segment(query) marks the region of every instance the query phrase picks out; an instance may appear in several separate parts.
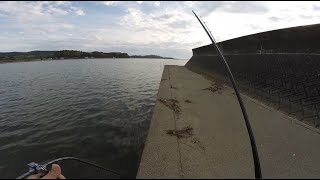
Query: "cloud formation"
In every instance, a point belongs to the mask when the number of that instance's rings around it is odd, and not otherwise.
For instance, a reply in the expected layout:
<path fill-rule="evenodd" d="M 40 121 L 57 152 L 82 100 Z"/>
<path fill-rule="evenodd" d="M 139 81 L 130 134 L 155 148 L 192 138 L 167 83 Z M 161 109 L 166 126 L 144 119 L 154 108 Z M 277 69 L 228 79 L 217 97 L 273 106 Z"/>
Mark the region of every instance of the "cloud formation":
<path fill-rule="evenodd" d="M 118 1 L 103 1 L 105 2 L 100 2 L 103 4 L 107 6 L 113 6 L 118 4 L 120 2 Z"/>
<path fill-rule="evenodd" d="M 175 2 L 165 1 L 131 1 L 127 2 L 117 1 L 84 2 L 70 1 L 38 1 L 34 2 L 18 1 L 8 1 L 0 3 L 0 51 L 60 50 L 65 49 L 76 49 L 86 51 L 122 51 L 131 54 L 154 54 L 187 59 L 191 57 L 193 48 L 205 45 L 210 43 L 209 39 L 193 15 L 191 10 L 195 10 L 206 22 L 217 40 L 220 41 L 259 32 L 276 29 L 301 25 L 320 23 L 320 16 L 318 12 L 320 8 L 320 2 L 263 2 L 213 1 L 209 2 L 203 1 L 198 2 L 192 1 Z"/>
<path fill-rule="evenodd" d="M 75 14 L 79 15 L 80 16 L 84 16 L 85 14 L 86 13 L 82 10 L 80 9 L 76 9 L 78 10 L 75 10 Z"/>

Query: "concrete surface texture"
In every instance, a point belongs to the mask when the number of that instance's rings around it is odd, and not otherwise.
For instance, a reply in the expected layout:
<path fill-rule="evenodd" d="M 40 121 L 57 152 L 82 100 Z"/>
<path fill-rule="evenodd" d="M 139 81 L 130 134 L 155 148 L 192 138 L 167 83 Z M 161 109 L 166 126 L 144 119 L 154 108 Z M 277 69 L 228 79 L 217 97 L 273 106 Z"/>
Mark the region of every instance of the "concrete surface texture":
<path fill-rule="evenodd" d="M 147 139 L 141 160 L 140 166 L 136 178 L 254 178 L 254 172 L 253 161 L 249 139 L 245 125 L 238 102 L 231 88 L 219 83 L 205 78 L 181 66 L 165 66 L 159 89 L 157 100 Z M 299 122 L 248 97 L 243 97 L 254 132 L 259 153 L 262 170 L 263 178 L 320 178 L 320 173 L 320 137 L 319 130 L 300 123 Z M 187 127 L 193 131 L 186 136 L 176 136 L 177 134 L 169 134 L 167 130 L 171 130 L 175 132 L 184 132 L 175 130 L 182 130 Z M 177 100 L 174 106 L 169 103 L 171 99 Z"/>
<path fill-rule="evenodd" d="M 225 56 L 241 91 L 249 96 L 269 104 L 271 106 L 284 112 L 290 116 L 320 129 L 320 76 L 319 72 L 320 66 L 320 56 L 313 54 L 246 54 L 230 55 L 225 55 Z M 220 76 L 227 82 L 229 81 L 227 72 L 224 63 L 219 56 L 195 55 L 187 62 L 185 66 L 190 69 L 199 71 L 199 73 L 205 73 L 217 78 Z"/>

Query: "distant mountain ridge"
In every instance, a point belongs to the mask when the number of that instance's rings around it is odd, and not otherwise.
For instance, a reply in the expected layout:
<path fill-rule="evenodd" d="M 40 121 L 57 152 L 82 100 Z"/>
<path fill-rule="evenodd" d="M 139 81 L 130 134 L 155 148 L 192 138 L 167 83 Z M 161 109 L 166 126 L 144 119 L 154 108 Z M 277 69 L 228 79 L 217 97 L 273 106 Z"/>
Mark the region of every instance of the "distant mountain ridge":
<path fill-rule="evenodd" d="M 86 52 L 74 50 L 63 50 L 59 51 L 41 51 L 19 52 L 0 52 L 0 62 L 10 62 L 21 61 L 42 60 L 47 60 L 68 59 L 73 59 L 94 58 L 154 58 L 169 59 L 173 59 L 175 58 L 156 56 L 158 55 L 135 55 L 131 56 L 126 53 L 118 52 L 109 52 L 107 53 L 95 51 L 91 52 Z"/>

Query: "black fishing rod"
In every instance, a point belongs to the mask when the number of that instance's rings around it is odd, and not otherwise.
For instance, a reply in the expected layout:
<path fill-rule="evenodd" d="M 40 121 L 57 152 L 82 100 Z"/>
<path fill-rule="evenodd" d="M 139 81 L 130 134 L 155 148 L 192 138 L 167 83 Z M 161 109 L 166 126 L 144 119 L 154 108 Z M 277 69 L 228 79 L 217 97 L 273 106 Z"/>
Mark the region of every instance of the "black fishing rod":
<path fill-rule="evenodd" d="M 119 176 L 120 179 L 120 174 L 114 171 L 103 167 L 90 162 L 88 162 L 88 161 L 73 157 L 63 157 L 61 158 L 55 159 L 46 163 L 45 163 L 41 165 L 37 163 L 32 162 L 28 164 L 29 168 L 29 171 L 23 174 L 16 178 L 17 179 L 23 179 L 33 174 L 42 173 L 48 174 L 47 166 L 52 165 L 52 164 L 60 161 L 71 160 L 78 161 L 86 164 L 112 173 Z"/>
<path fill-rule="evenodd" d="M 208 27 L 205 25 L 204 24 L 193 10 L 192 11 L 200 23 L 214 45 L 219 55 L 222 59 L 223 60 L 228 72 L 229 78 L 231 80 L 233 88 L 234 88 L 239 104 L 241 108 L 242 112 L 245 122 L 249 136 L 250 140 L 253 157 L 254 162 L 255 176 L 256 179 L 261 179 L 262 177 L 261 169 L 260 164 L 258 152 L 256 145 L 255 140 L 253 133 L 248 117 L 246 110 L 239 92 L 238 88 L 236 84 L 232 73 L 227 61 L 226 60 L 223 54 L 210 31 Z"/>

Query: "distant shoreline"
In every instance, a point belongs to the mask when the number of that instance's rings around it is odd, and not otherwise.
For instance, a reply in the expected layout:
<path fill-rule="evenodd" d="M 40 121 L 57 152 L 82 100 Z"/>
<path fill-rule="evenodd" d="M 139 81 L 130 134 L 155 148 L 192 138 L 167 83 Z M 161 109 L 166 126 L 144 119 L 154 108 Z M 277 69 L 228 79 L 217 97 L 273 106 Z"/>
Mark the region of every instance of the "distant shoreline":
<path fill-rule="evenodd" d="M 135 57 L 132 57 L 128 58 L 72 58 L 56 59 L 49 59 L 51 60 L 46 59 L 42 60 L 40 59 L 24 60 L 18 60 L 8 61 L 4 60 L 0 61 L 0 64 L 15 63 L 31 62 L 38 61 L 44 61 L 48 62 L 51 61 L 68 60 L 76 60 L 93 59 L 168 59 L 175 60 L 179 60 L 181 59 L 169 58 L 143 58 Z"/>
<path fill-rule="evenodd" d="M 74 50 L 62 50 L 60 51 L 41 51 L 19 52 L 0 52 L 0 64 L 6 63 L 19 62 L 41 61 L 63 60 L 66 59 L 90 59 L 113 58 L 117 59 L 126 58 L 136 58 L 157 59 L 174 59 L 176 58 L 167 57 L 163 57 L 156 55 L 131 55 L 131 56 L 126 53 L 120 52 L 109 52 L 107 53 L 95 51 L 91 52 L 86 52 Z"/>

